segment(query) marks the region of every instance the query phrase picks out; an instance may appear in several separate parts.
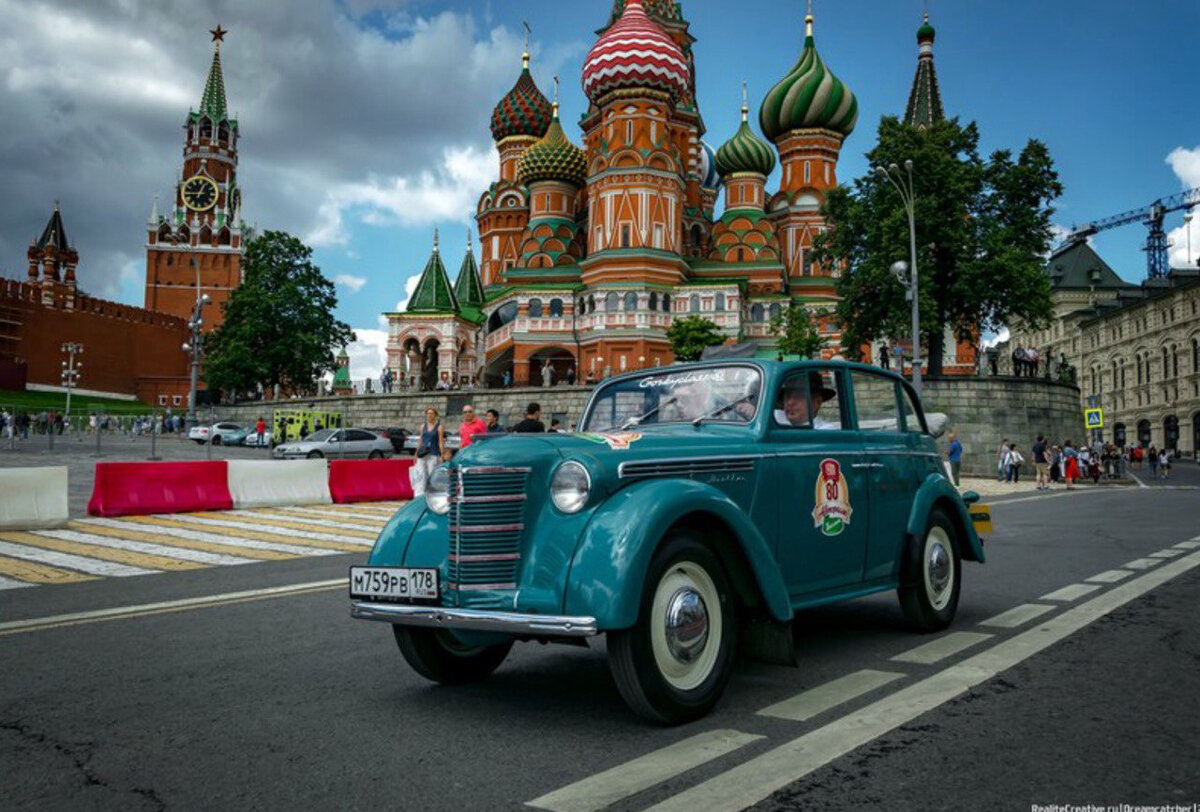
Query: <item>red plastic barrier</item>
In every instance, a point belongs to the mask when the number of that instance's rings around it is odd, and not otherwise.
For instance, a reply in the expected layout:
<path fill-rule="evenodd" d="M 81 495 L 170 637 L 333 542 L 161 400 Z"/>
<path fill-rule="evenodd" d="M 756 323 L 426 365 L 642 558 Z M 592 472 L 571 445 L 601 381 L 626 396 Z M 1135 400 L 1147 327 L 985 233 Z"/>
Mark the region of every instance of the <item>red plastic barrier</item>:
<path fill-rule="evenodd" d="M 227 463 L 223 461 L 204 461 L 198 462 L 134 463 L 96 463 L 94 491 L 88 505 L 88 514 L 103 517 L 233 509 L 233 500 L 227 483 Z"/>
<path fill-rule="evenodd" d="M 361 460 L 330 460 L 329 481 L 330 492 L 334 503 L 408 500 L 414 497 L 409 474 L 415 460 L 409 458 L 405 459 Z"/>

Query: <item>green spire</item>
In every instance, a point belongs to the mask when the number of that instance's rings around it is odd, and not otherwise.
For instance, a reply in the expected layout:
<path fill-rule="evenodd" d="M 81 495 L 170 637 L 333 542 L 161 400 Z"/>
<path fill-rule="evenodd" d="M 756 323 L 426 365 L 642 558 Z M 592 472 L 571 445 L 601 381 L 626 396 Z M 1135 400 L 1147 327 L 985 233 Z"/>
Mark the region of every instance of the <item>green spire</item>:
<path fill-rule="evenodd" d="M 450 283 L 439 253 L 438 236 L 435 228 L 433 251 L 405 311 L 411 313 L 457 313 L 459 309 L 458 303 Z"/>
<path fill-rule="evenodd" d="M 467 251 L 459 271 L 453 292 L 460 307 L 477 309 L 482 308 L 485 300 L 480 274 L 473 253 L 469 231 Z"/>
<path fill-rule="evenodd" d="M 944 120 L 945 116 L 933 58 L 933 46 L 935 39 L 935 32 L 926 13 L 923 24 L 918 30 L 919 60 L 904 118 L 905 123 L 919 129 L 929 129 L 936 123 Z"/>
<path fill-rule="evenodd" d="M 214 43 L 214 54 L 199 110 L 200 115 L 206 115 L 216 122 L 228 119 L 227 102 L 220 56 L 220 45 L 226 32 L 219 27 L 213 31 Z"/>

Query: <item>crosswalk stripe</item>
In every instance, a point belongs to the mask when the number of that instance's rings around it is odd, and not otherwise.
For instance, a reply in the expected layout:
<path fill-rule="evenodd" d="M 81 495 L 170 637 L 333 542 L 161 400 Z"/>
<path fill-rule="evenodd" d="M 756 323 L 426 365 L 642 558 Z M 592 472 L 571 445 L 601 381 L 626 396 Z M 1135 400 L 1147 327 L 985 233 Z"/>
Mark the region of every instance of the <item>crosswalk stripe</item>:
<path fill-rule="evenodd" d="M 525 805 L 557 812 L 595 812 L 679 774 L 697 767 L 765 737 L 732 730 L 714 730 L 696 735 L 530 801 Z"/>
<path fill-rule="evenodd" d="M 1128 570 L 1115 569 L 1099 573 L 1086 579 L 1087 582 L 1106 584 L 1114 583 L 1124 579 L 1134 574 Z"/>
<path fill-rule="evenodd" d="M 134 516 L 124 517 L 128 521 L 158 528 L 172 528 L 200 533 L 207 537 L 223 538 L 228 537 L 240 539 L 255 538 L 294 548 L 317 547 L 345 552 L 361 551 L 370 545 L 368 541 L 357 538 L 325 533 L 314 536 L 294 531 L 267 530 L 233 521 L 225 521 L 196 517 L 190 514 L 179 514 L 173 517 L 161 516 Z"/>
<path fill-rule="evenodd" d="M 288 507 L 277 509 L 282 513 L 294 516 L 298 518 L 309 517 L 332 519 L 343 517 L 358 519 L 370 523 L 376 527 L 383 527 L 390 519 L 392 514 L 372 514 L 346 511 L 337 513 L 316 508 L 298 507 Z"/>
<path fill-rule="evenodd" d="M 28 587 L 32 587 L 36 585 L 35 583 L 17 580 L 1 576 L 0 577 L 0 590 L 4 590 Z"/>
<path fill-rule="evenodd" d="M 223 518 L 226 514 L 214 512 L 174 514 L 174 517 L 182 521 L 217 525 L 246 530 L 263 530 L 289 536 L 303 537 L 307 534 L 315 534 L 332 537 L 345 541 L 364 540 L 373 542 L 378 535 L 373 532 L 362 532 L 350 530 L 342 530 L 335 534 L 330 533 L 328 528 L 309 526 L 281 521 L 266 521 L 240 516 L 236 519 Z"/>
<path fill-rule="evenodd" d="M 95 576 L 5 556 L 0 556 L 0 574 L 24 582 L 36 584 L 53 584 L 68 583 L 95 580 Z"/>
<path fill-rule="evenodd" d="M 992 637 L 993 635 L 985 633 L 959 631 L 947 634 L 930 642 L 916 647 L 891 658 L 893 661 L 920 664 L 932 664 Z"/>
<path fill-rule="evenodd" d="M 78 570 L 93 575 L 120 577 L 151 574 L 154 570 L 42 549 L 0 540 L 0 554 L 48 565 Z"/>
<path fill-rule="evenodd" d="M 38 536 L 50 536 L 79 542 L 84 545 L 127 550 L 166 562 L 178 562 L 174 567 L 161 567 L 165 569 L 190 569 L 208 566 L 229 566 L 253 563 L 255 559 L 230 554 L 226 552 L 218 553 L 194 550 L 124 538 L 66 530 L 35 531 Z M 177 564 L 190 564 L 186 568 Z"/>
<path fill-rule="evenodd" d="M 828 682 L 758 711 L 758 715 L 780 718 L 795 721 L 805 721 L 828 710 L 904 677 L 904 673 L 875 671 L 867 669 L 856 672 Z"/>
<path fill-rule="evenodd" d="M 252 540 L 244 539 L 236 543 L 219 543 L 199 541 L 169 536 L 159 533 L 144 532 L 134 527 L 115 528 L 94 523 L 70 522 L 67 529 L 74 529 L 93 534 L 116 538 L 124 538 L 152 543 L 175 548 L 221 553 L 233 553 L 241 557 L 259 560 L 282 560 L 296 558 L 297 554 L 274 550 L 271 545 Z"/>
<path fill-rule="evenodd" d="M 1188 541 L 1177 543 L 1174 547 L 1184 550 L 1191 550 L 1200 548 L 1200 540 L 1193 539 Z"/>
<path fill-rule="evenodd" d="M 409 503 L 405 501 L 394 505 L 387 503 L 364 502 L 354 503 L 326 504 L 313 507 L 334 512 L 349 512 L 362 511 L 392 515 L 400 508 Z"/>
<path fill-rule="evenodd" d="M 1078 598 L 1096 591 L 1102 587 L 1098 584 L 1072 584 L 1042 596 L 1039 600 L 1052 600 L 1068 602 L 1076 600 Z"/>
<path fill-rule="evenodd" d="M 1185 550 L 1171 549 L 1165 549 L 1151 554 L 1150 558 L 1155 558 L 1166 559 L 1175 557 L 1184 554 Z"/>
<path fill-rule="evenodd" d="M 218 515 L 235 517 L 240 520 L 314 532 L 321 532 L 327 529 L 332 529 L 339 532 L 358 532 L 374 536 L 378 534 L 379 526 L 362 524 L 355 522 L 284 514 L 276 511 L 246 510 L 223 511 Z M 213 515 L 209 513 L 201 513 L 196 515 L 206 516 Z"/>
<path fill-rule="evenodd" d="M 1055 609 L 1055 606 L 1043 604 L 1024 604 L 1012 608 L 980 623 L 979 625 L 1000 628 L 1015 628 Z"/>
<path fill-rule="evenodd" d="M 325 553 L 300 544 L 270 542 L 244 538 L 234 534 L 222 535 L 188 527 L 180 524 L 163 522 L 154 525 L 156 532 L 175 538 L 206 542 L 231 548 L 244 548 L 251 547 L 281 553 L 288 553 L 288 557 L 332 554 L 336 551 L 346 551 L 340 544 L 332 550 L 326 546 Z M 131 526 L 122 521 L 107 519 L 96 519 L 111 527 L 123 529 Z M 139 523 L 132 527 L 147 526 Z"/>
<path fill-rule="evenodd" d="M 77 538 L 65 538 L 38 533 L 13 532 L 0 534 L 1 539 L 44 549 L 154 570 L 182 571 L 203 568 L 202 564 L 122 549 L 114 549 L 83 543 Z"/>
<path fill-rule="evenodd" d="M 1136 570 L 1146 570 L 1160 563 L 1159 559 L 1147 558 L 1141 558 L 1126 563 L 1122 566 L 1127 569 Z"/>

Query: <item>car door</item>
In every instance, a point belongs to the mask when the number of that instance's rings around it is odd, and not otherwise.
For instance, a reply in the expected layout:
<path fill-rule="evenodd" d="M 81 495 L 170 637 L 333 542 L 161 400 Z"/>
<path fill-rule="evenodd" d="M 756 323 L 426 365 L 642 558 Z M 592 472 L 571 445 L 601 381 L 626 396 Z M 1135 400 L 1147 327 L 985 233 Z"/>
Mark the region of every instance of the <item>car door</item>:
<path fill-rule="evenodd" d="M 864 580 L 870 581 L 892 577 L 904 545 L 907 521 L 914 492 L 909 442 L 906 436 L 900 398 L 901 383 L 892 376 L 857 369 L 850 372 L 855 419 L 864 451 L 869 493 L 869 538 L 864 566 Z"/>
<path fill-rule="evenodd" d="M 774 489 L 778 513 L 777 557 L 793 600 L 847 587 L 861 581 L 868 534 L 868 496 L 866 486 L 869 469 L 865 468 L 858 432 L 851 429 L 843 399 L 847 384 L 841 372 L 805 366 L 784 374 L 773 397 L 767 439 L 773 455 L 770 487 Z"/>
<path fill-rule="evenodd" d="M 367 431 L 351 429 L 347 430 L 348 436 L 348 447 L 353 449 L 352 456 L 365 458 L 369 456 L 372 451 L 376 450 L 376 446 L 379 439 L 377 435 Z"/>

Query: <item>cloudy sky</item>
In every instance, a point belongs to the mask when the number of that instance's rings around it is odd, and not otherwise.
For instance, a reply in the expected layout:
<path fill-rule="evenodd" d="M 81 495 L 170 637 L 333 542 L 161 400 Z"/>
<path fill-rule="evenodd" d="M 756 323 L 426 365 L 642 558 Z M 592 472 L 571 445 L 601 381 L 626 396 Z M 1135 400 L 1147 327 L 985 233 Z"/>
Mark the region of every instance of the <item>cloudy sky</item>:
<path fill-rule="evenodd" d="M 532 24 L 535 77 L 548 93 L 555 73 L 562 75 L 564 121 L 577 121 L 584 108 L 579 67 L 611 5 L 609 0 L 79 0 L 0 0 L 0 190 L 0 275 L 24 275 L 24 252 L 60 199 L 68 233 L 81 254 L 80 283 L 89 293 L 137 304 L 143 303 L 145 223 L 155 194 L 168 201 L 181 163 L 182 125 L 189 107 L 198 104 L 211 56 L 209 29 L 219 23 L 230 30 L 222 54 L 230 106 L 240 116 L 241 176 L 247 220 L 306 238 L 340 293 L 339 316 L 361 331 L 353 351 L 355 378 L 378 372 L 382 336 L 379 314 L 405 301 L 428 255 L 433 227 L 439 227 L 451 274 L 463 256 L 470 213 L 497 168 L 487 124 L 491 110 L 519 72 L 523 20 Z M 1200 106 L 1196 102 L 1195 32 L 1200 29 L 1200 5 L 1193 0 L 1077 0 L 989 2 L 932 0 L 937 65 L 948 113 L 979 121 L 986 150 L 1020 146 L 1028 136 L 1048 141 L 1067 189 L 1056 219 L 1063 227 L 1118 213 L 1200 184 Z M 844 149 L 838 173 L 843 181 L 862 174 L 879 116 L 903 111 L 913 71 L 922 0 L 816 0 L 817 44 L 828 65 L 856 92 L 861 122 Z M 736 129 L 742 79 L 758 100 L 788 69 L 800 51 L 802 0 L 691 0 L 684 5 L 695 36 L 699 96 L 712 144 L 718 145 Z M 1100 235 L 1094 244 L 1121 275 L 1135 282 L 1144 276 L 1143 229 L 1135 225 Z M 1175 264 L 1183 265 L 1187 250 L 1181 213 L 1168 220 Z M 1192 224 L 1192 255 L 1200 254 L 1200 211 Z"/>

